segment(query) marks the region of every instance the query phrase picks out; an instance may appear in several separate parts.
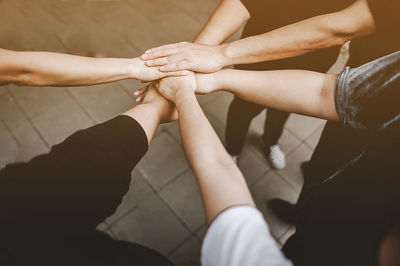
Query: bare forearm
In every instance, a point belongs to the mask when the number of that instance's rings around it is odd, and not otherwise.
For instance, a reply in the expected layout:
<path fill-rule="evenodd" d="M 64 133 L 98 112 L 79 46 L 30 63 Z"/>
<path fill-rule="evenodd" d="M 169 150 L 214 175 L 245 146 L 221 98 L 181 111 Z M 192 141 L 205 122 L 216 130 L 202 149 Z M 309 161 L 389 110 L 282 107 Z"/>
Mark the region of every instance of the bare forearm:
<path fill-rule="evenodd" d="M 250 16 L 247 10 L 240 0 L 222 0 L 219 5 L 216 9 L 194 41 L 194 43 L 211 45 L 220 44 L 238 30 L 242 24 L 250 18 Z"/>
<path fill-rule="evenodd" d="M 74 86 L 96 84 L 110 82 L 128 78 L 136 78 L 136 74 L 137 59 L 94 58 L 83 57 L 63 54 L 44 52 L 20 52 L 6 51 L 2 50 L 0 57 L 1 62 L 0 66 L 1 70 L 0 81 L 3 83 L 15 83 L 23 85 L 44 86 L 42 85 L 63 86 Z"/>
<path fill-rule="evenodd" d="M 194 95 L 182 97 L 175 102 L 178 110 L 180 125 L 184 148 L 188 159 L 195 173 L 203 198 L 208 222 L 211 222 L 220 212 L 229 207 L 236 205 L 254 205 L 253 201 L 249 192 L 245 181 L 240 171 L 229 156 L 200 107 Z"/>
<path fill-rule="evenodd" d="M 281 110 L 291 112 L 317 117 L 330 120 L 338 120 L 334 99 L 334 88 L 337 76 L 308 71 L 294 70 L 270 71 L 251 71 L 229 70 L 224 70 L 213 74 L 214 89 L 220 89 L 228 91 L 248 101 Z"/>
<path fill-rule="evenodd" d="M 351 6 L 341 11 L 329 14 L 314 17 L 259 35 L 250 37 L 227 44 L 222 47 L 225 63 L 225 65 L 238 64 L 245 64 L 279 59 L 297 56 L 319 49 L 341 45 L 347 41 L 373 32 L 375 28 L 374 20 L 369 10 L 366 0 L 359 0 Z"/>

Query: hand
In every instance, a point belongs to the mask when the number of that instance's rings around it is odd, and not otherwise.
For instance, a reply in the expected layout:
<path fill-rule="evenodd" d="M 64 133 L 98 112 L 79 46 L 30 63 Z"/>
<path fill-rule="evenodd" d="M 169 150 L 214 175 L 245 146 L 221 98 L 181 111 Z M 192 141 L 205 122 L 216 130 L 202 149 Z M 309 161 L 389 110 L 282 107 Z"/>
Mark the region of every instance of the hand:
<path fill-rule="evenodd" d="M 156 107 L 160 115 L 160 119 L 162 123 L 174 121 L 178 119 L 178 114 L 174 104 L 166 99 L 160 94 L 158 92 L 153 85 L 154 84 L 150 84 L 134 93 L 139 96 L 136 101 L 145 104 L 150 104 Z M 140 94 L 136 92 L 141 92 Z"/>
<path fill-rule="evenodd" d="M 184 71 L 186 70 L 180 71 L 160 71 L 158 67 L 150 67 L 146 65 L 144 61 L 139 58 L 134 58 L 133 61 L 131 69 L 133 78 L 146 82 L 155 80 L 170 76 L 182 76 L 189 75 L 191 71 Z"/>
<path fill-rule="evenodd" d="M 219 85 L 217 82 L 217 76 L 219 72 L 215 73 L 209 74 L 196 73 L 195 75 L 196 81 L 196 88 L 195 90 L 196 94 L 206 94 L 211 93 L 220 89 Z M 134 93 L 137 97 L 136 102 L 142 102 L 143 98 L 144 94 L 145 95 L 148 88 L 153 87 L 159 88 L 160 84 L 160 82 L 158 81 L 154 81 L 151 85 L 153 86 L 146 86 L 139 90 Z"/>
<path fill-rule="evenodd" d="M 180 96 L 195 94 L 196 85 L 196 79 L 194 73 L 191 73 L 190 75 L 182 77 L 171 77 L 165 78 L 157 82 L 153 82 L 155 87 L 160 93 L 162 95 L 169 100 L 176 103 L 176 99 Z"/>
<path fill-rule="evenodd" d="M 175 44 L 171 44 L 162 46 L 148 50 L 141 57 L 141 59 L 146 61 L 146 65 L 151 67 L 160 66 L 160 71 L 167 72 L 172 71 L 191 70 L 196 72 L 209 73 L 216 72 L 224 67 L 224 58 L 222 50 L 222 46 L 216 45 L 204 45 L 185 42 Z"/>

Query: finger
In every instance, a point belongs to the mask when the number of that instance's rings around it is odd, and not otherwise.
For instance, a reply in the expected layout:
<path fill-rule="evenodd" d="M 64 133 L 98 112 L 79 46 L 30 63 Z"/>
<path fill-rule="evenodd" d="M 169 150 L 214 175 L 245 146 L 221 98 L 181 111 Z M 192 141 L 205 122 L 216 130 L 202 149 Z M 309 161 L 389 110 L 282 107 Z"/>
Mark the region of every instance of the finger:
<path fill-rule="evenodd" d="M 146 86 L 134 92 L 134 95 L 137 96 L 143 95 L 147 90 L 148 88 L 148 86 Z"/>
<path fill-rule="evenodd" d="M 152 59 L 154 60 L 145 61 L 145 64 L 150 67 L 157 66 L 162 66 L 170 63 L 169 57 L 161 57 L 163 58 Z"/>
<path fill-rule="evenodd" d="M 182 71 L 166 72 L 165 71 L 166 76 L 186 76 L 190 74 L 191 72 L 192 71 L 184 70 Z"/>
<path fill-rule="evenodd" d="M 157 47 L 146 50 L 145 53 L 148 53 L 153 52 L 158 50 L 169 49 L 176 48 L 183 43 L 181 42 L 182 43 L 178 43 L 168 44 Z"/>
<path fill-rule="evenodd" d="M 169 49 L 163 49 L 157 50 L 143 54 L 141 57 L 141 59 L 146 61 L 148 60 L 152 60 L 158 58 L 174 55 L 179 53 L 181 50 L 176 48 L 173 48 Z"/>
<path fill-rule="evenodd" d="M 186 60 L 182 61 L 181 61 L 173 63 L 168 64 L 160 67 L 160 71 L 165 72 L 173 72 L 187 70 L 192 70 L 191 67 L 191 63 Z"/>

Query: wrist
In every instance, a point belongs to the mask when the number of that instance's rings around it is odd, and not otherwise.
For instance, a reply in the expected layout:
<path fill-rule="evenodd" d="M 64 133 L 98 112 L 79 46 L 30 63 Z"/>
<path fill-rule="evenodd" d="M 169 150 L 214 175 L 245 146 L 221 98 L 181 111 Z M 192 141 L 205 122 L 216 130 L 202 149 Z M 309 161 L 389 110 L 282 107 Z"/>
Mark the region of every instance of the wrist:
<path fill-rule="evenodd" d="M 140 66 L 141 64 L 145 64 L 144 63 L 140 58 L 131 58 L 133 59 L 129 59 L 126 70 L 129 77 L 129 78 L 138 79 L 142 76 L 142 70 Z"/>
<path fill-rule="evenodd" d="M 180 90 L 175 96 L 173 100 L 173 101 L 177 108 L 180 106 L 184 103 L 189 102 L 187 101 L 192 101 L 193 99 L 197 100 L 194 92 L 190 91 Z"/>
<path fill-rule="evenodd" d="M 232 51 L 233 50 L 232 47 L 231 43 L 226 43 L 228 44 L 223 44 L 219 46 L 220 50 L 220 54 L 219 59 L 221 63 L 222 67 L 228 66 L 229 65 L 233 65 L 234 63 L 233 58 L 234 60 L 234 55 Z"/>

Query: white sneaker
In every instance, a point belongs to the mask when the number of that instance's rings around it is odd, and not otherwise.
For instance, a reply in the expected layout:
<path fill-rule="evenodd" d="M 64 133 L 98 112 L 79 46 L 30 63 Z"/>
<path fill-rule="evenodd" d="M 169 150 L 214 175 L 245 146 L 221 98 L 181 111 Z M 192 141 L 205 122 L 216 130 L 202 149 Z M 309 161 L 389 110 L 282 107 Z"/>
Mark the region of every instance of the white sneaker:
<path fill-rule="evenodd" d="M 269 147 L 269 152 L 268 157 L 269 161 L 273 168 L 278 169 L 283 169 L 286 165 L 286 160 L 285 155 L 278 145 L 274 145 Z"/>

